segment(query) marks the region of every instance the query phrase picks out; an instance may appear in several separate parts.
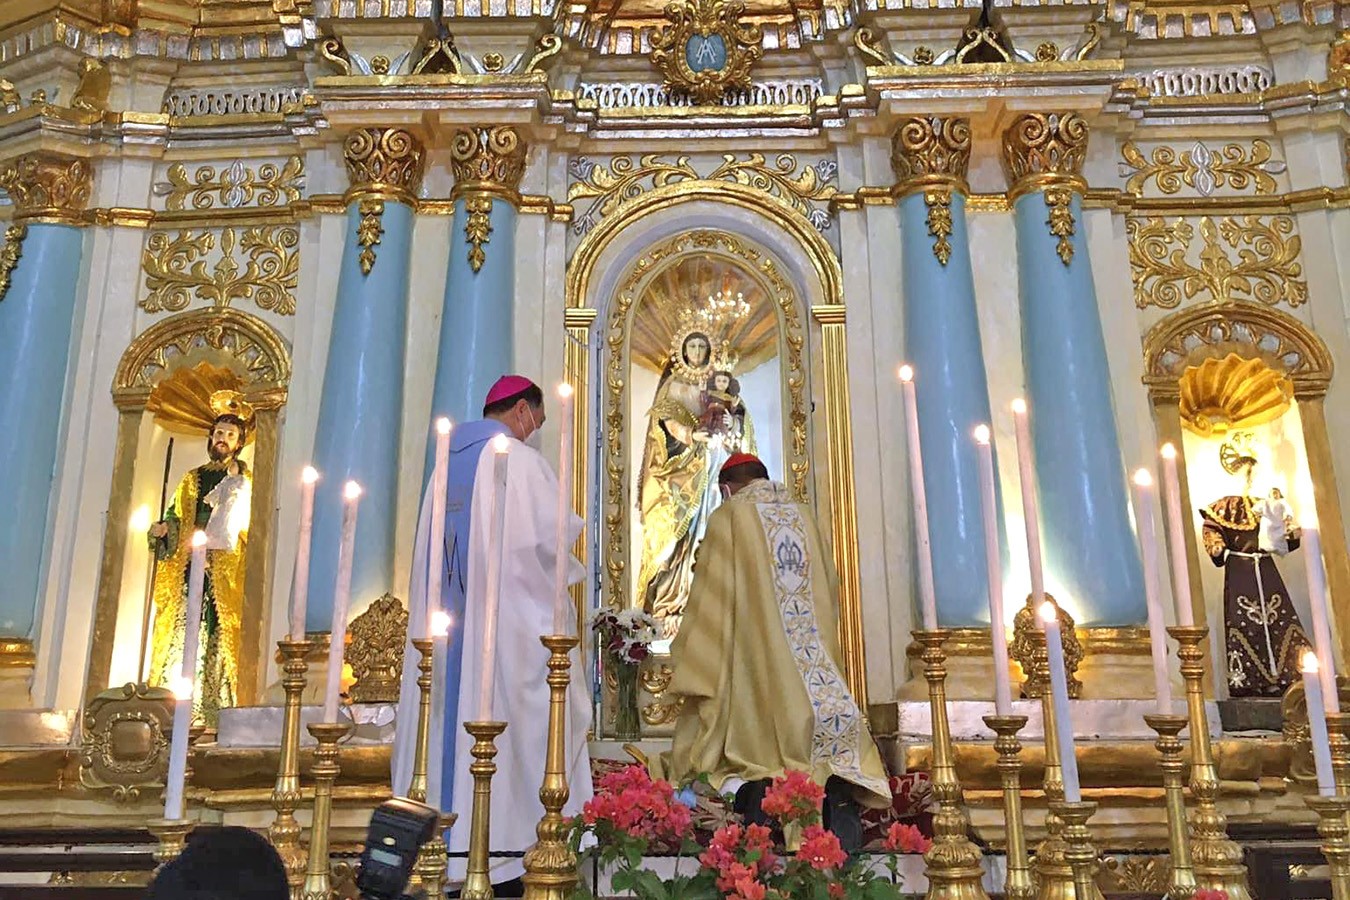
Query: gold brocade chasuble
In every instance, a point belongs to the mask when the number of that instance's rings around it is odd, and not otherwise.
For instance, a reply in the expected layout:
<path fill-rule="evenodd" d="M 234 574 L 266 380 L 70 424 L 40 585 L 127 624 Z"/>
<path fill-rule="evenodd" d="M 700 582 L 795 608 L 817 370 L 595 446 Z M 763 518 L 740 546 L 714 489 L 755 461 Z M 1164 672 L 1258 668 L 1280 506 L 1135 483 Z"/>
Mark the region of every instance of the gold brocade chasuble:
<path fill-rule="evenodd" d="M 242 474 L 244 528 L 238 534 L 232 549 L 208 549 L 193 712 L 214 727 L 220 709 L 235 706 L 243 596 L 244 552 L 246 545 L 250 476 Z M 191 538 L 200 498 L 199 468 L 189 471 L 177 486 L 169 516 L 182 524 L 172 530 L 168 553 L 159 559 L 153 590 L 155 612 L 149 684 L 170 686 L 181 670 L 185 631 L 188 571 L 191 553 Z M 214 517 L 209 532 L 217 532 Z M 212 512 L 213 517 L 222 514 L 218 509 Z"/>
<path fill-rule="evenodd" d="M 879 807 L 891 804 L 887 775 L 863 715 L 852 698 L 842 674 L 835 573 L 809 507 L 793 501 L 785 486 L 762 480 L 740 491 L 710 517 L 706 536 L 699 549 L 691 594 L 683 625 L 672 647 L 673 676 L 668 693 L 684 700 L 671 751 L 653 764 L 656 774 L 682 785 L 706 773 L 717 790 L 731 777 L 754 780 L 780 776 L 787 770 L 803 770 L 822 786 L 832 774 L 857 786 L 861 804 Z"/>

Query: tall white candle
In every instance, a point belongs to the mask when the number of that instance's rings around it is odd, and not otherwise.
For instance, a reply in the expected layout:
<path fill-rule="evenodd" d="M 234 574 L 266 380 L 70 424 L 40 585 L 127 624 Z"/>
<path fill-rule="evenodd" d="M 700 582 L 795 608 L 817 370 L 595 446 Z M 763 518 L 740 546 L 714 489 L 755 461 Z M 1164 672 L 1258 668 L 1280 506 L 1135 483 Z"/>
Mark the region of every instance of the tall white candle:
<path fill-rule="evenodd" d="M 345 639 L 349 609 L 355 533 L 359 501 L 362 491 L 360 485 L 354 481 L 348 481 L 344 488 L 344 507 L 333 606 L 333 616 L 331 625 L 323 722 L 337 723 L 345 645 Z"/>
<path fill-rule="evenodd" d="M 567 537 L 569 532 L 568 525 L 572 515 L 571 500 L 573 441 L 573 400 L 574 392 L 570 384 L 564 383 L 558 386 L 560 425 L 560 443 L 558 472 L 559 486 L 557 517 L 555 571 L 554 575 L 555 603 L 553 626 L 553 634 L 570 634 L 572 629 L 567 628 L 567 613 L 570 597 L 567 580 L 571 550 Z"/>
<path fill-rule="evenodd" d="M 1325 710 L 1329 713 L 1339 712 L 1339 699 L 1336 684 L 1335 661 L 1330 629 L 1327 602 L 1327 588 L 1322 556 L 1319 529 L 1305 526 L 1302 530 L 1302 546 L 1309 593 L 1314 636 Z"/>
<path fill-rule="evenodd" d="M 432 504 L 425 603 L 425 619 L 416 626 L 424 637 L 434 634 L 432 627 L 432 618 L 441 608 L 445 545 L 444 541 L 448 479 L 448 467 L 451 427 L 450 418 L 437 418 L 435 425 L 436 435 L 433 473 L 431 482 Z"/>
<path fill-rule="evenodd" d="M 1054 605 L 1048 601 L 1039 606 L 1039 614 L 1044 627 L 1047 644 L 1048 662 L 1052 699 L 1056 717 L 1056 733 L 1058 741 L 1065 801 L 1072 803 L 1081 802 L 1081 796 L 1073 728 L 1070 712 L 1065 665 L 1060 627 Z"/>
<path fill-rule="evenodd" d="M 1036 483 L 1034 465 L 1034 451 L 1030 434 L 1027 403 L 1019 397 L 1011 403 L 1015 427 L 1019 478 L 1033 602 L 1036 608 L 1043 602 L 1045 593 L 1044 576 Z"/>
<path fill-rule="evenodd" d="M 1164 443 L 1160 449 L 1162 461 L 1162 478 L 1165 495 L 1171 562 L 1173 591 L 1177 625 L 1189 627 L 1194 625 L 1185 537 L 1187 524 L 1182 509 L 1176 447 L 1170 443 Z"/>
<path fill-rule="evenodd" d="M 183 819 L 189 728 L 192 715 L 205 572 L 207 536 L 202 530 L 193 533 L 188 575 L 188 592 L 185 619 L 184 644 L 180 671 L 172 686 L 176 699 L 172 727 L 164 816 L 168 820 Z"/>
<path fill-rule="evenodd" d="M 1142 559 L 1147 612 L 1155 683 L 1155 696 L 1159 715 L 1169 715 L 1173 712 L 1165 616 L 1161 594 L 1161 578 L 1156 545 L 1158 513 L 1158 501 L 1151 472 L 1141 468 L 1133 476 L 1135 514 Z"/>
<path fill-rule="evenodd" d="M 495 673 L 497 619 L 499 614 L 501 579 L 505 538 L 505 508 L 509 453 L 509 443 L 504 435 L 500 435 L 491 442 L 494 453 L 493 468 L 493 499 L 486 588 L 482 669 L 480 682 L 479 721 L 491 721 L 493 709 L 492 699 Z"/>
<path fill-rule="evenodd" d="M 295 641 L 305 640 L 306 632 L 306 618 L 315 485 L 318 479 L 318 472 L 311 466 L 306 465 L 302 471 L 300 528 L 296 559 L 290 621 L 289 639 Z"/>
<path fill-rule="evenodd" d="M 995 485 L 990 428 L 982 423 L 974 431 L 980 475 L 980 484 L 985 541 L 991 632 L 994 666 L 996 714 L 1003 716 L 1011 714 L 1011 694 L 1008 653 L 1003 607 L 1001 559 L 999 550 Z"/>
<path fill-rule="evenodd" d="M 1329 743 L 1329 739 L 1322 685 L 1319 676 L 1319 662 L 1316 654 L 1309 651 L 1304 654 L 1301 667 L 1315 768 L 1319 794 L 1325 797 L 1334 796 L 1336 788 Z"/>
<path fill-rule="evenodd" d="M 910 365 L 902 365 L 899 371 L 905 407 L 910 470 L 910 479 L 913 500 L 921 610 L 924 629 L 930 631 L 938 628 L 935 593 L 921 447 L 916 395 L 914 381 L 914 371 Z"/>

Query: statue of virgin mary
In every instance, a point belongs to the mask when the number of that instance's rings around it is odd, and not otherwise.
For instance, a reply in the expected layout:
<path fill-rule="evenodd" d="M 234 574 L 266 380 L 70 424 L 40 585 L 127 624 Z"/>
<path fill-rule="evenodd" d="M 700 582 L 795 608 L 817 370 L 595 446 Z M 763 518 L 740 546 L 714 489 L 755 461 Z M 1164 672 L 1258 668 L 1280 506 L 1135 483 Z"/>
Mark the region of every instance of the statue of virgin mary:
<path fill-rule="evenodd" d="M 715 353 L 712 338 L 696 324 L 676 333 L 671 354 L 662 372 L 649 414 L 637 500 L 642 526 L 642 556 L 636 597 L 662 624 L 662 638 L 672 638 L 677 633 L 687 599 L 696 549 L 704 536 L 708 517 L 721 503 L 716 476 L 730 454 L 742 449 L 753 452 L 753 431 L 743 402 L 728 407 L 722 387 L 732 383 L 730 353 L 725 346 Z M 717 423 L 708 423 L 709 391 L 715 380 L 718 388 Z"/>

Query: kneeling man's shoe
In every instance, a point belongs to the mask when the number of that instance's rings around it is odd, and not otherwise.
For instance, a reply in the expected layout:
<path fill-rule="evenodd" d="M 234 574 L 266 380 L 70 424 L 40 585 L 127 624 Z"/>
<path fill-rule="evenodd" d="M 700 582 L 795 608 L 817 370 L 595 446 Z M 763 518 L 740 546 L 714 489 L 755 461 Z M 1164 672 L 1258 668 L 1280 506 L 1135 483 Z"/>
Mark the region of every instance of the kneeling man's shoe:
<path fill-rule="evenodd" d="M 823 813 L 823 826 L 837 836 L 844 851 L 851 855 L 857 852 L 862 848 L 864 836 L 860 810 L 853 796 L 853 789 L 850 784 L 836 777 L 831 777 L 827 782 Z"/>
<path fill-rule="evenodd" d="M 770 826 L 770 817 L 762 810 L 762 804 L 768 788 L 771 782 L 767 780 L 747 781 L 737 790 L 733 804 L 733 811 L 742 818 L 743 822 L 748 825 L 752 824 Z"/>

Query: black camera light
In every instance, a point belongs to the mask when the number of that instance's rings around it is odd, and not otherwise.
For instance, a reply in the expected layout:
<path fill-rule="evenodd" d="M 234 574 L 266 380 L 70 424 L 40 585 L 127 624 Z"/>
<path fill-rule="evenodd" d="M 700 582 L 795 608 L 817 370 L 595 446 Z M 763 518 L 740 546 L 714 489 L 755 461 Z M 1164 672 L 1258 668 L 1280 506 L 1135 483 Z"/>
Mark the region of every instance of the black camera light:
<path fill-rule="evenodd" d="M 374 900 L 394 900 L 402 896 L 411 875 L 419 850 L 435 833 L 439 816 L 434 808 L 403 798 L 394 798 L 380 805 L 373 813 L 369 826 L 367 840 L 360 857 L 356 881 L 362 897 Z"/>

